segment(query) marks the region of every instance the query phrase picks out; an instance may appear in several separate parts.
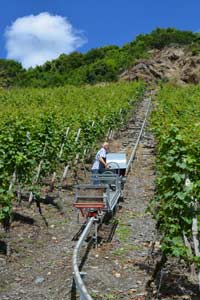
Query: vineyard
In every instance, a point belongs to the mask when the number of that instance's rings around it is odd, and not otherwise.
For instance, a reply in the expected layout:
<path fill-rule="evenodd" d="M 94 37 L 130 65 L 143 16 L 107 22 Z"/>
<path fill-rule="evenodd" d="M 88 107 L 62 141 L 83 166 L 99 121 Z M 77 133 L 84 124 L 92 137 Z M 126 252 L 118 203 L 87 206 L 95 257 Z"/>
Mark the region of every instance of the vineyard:
<path fill-rule="evenodd" d="M 30 40 L 34 39 L 33 47 L 38 51 L 39 58 L 45 55 L 45 44 L 50 43 L 49 55 L 64 43 L 49 41 L 50 35 L 41 37 L 31 33 L 24 50 L 18 58 L 20 62 L 9 59 L 0 58 L 0 300 L 7 300 L 78 300 L 187 300 L 200 300 L 200 63 L 200 32 L 182 31 L 172 28 L 157 28 L 150 33 L 138 35 L 134 40 L 121 46 L 108 45 L 81 52 L 76 50 L 82 39 L 86 41 L 83 32 L 74 30 L 70 23 L 65 35 L 73 34 L 74 51 L 69 54 L 58 52 L 58 57 L 41 65 L 24 69 L 22 56 L 29 47 Z M 19 43 L 25 41 L 29 34 L 22 31 L 24 16 L 8 24 L 5 33 L 7 56 L 18 51 L 12 46 L 11 39 L 16 42 L 22 33 Z M 105 141 L 109 144 L 99 162 L 97 151 Z M 95 159 L 98 166 L 106 165 L 102 172 L 98 169 L 90 170 Z M 36 16 L 31 14 L 31 21 Z M 63 36 L 61 30 L 58 38 Z"/>
<path fill-rule="evenodd" d="M 197 270 L 200 280 L 199 229 L 200 169 L 200 86 L 179 87 L 167 84 L 161 87 L 153 99 L 153 108 L 149 119 L 152 130 L 145 130 L 134 162 L 135 166 L 128 176 L 124 192 L 125 200 L 117 217 L 119 222 L 116 235 L 110 245 L 93 250 L 89 259 L 93 266 L 86 271 L 91 275 L 87 277 L 88 288 L 93 291 L 93 299 L 126 299 L 127 294 L 134 297 L 137 290 L 139 296 L 132 299 L 160 299 L 159 294 L 165 299 L 171 299 L 162 289 L 166 282 L 163 278 L 166 262 L 170 263 L 172 257 L 179 258 L 175 262 L 187 263 L 193 272 Z M 7 230 L 10 225 L 16 207 L 36 219 L 37 215 L 29 205 L 15 205 L 23 197 L 30 205 L 33 200 L 38 204 L 42 199 L 44 188 L 47 183 L 53 195 L 52 187 L 59 189 L 66 178 L 67 171 L 74 176 L 75 171 L 91 161 L 100 142 L 104 139 L 111 139 L 110 144 L 118 143 L 118 150 L 127 152 L 133 146 L 139 124 L 143 121 L 145 99 L 144 94 L 146 86 L 142 83 L 131 82 L 79 87 L 69 86 L 49 89 L 13 89 L 0 91 L 0 186 L 0 221 Z M 66 247 L 69 258 L 74 245 L 72 239 L 77 229 L 75 211 L 71 210 L 73 194 L 70 189 L 62 189 L 62 198 L 66 192 L 69 201 L 65 204 L 65 216 L 51 211 L 49 207 L 44 209 L 50 225 L 49 232 L 53 232 L 52 241 L 45 230 L 40 232 L 41 241 L 33 238 L 26 239 L 26 227 L 23 228 L 24 240 L 20 240 L 21 234 L 20 229 L 14 226 L 12 240 L 15 232 L 20 233 L 16 238 L 14 246 L 23 243 L 18 253 L 23 253 L 25 259 L 33 259 L 32 264 L 26 263 L 33 268 L 34 279 L 23 269 L 23 278 L 29 277 L 29 285 L 35 286 L 35 279 L 40 274 L 35 259 L 42 252 L 42 272 L 48 270 L 52 277 L 51 283 L 46 282 L 44 293 L 53 293 L 48 289 L 51 284 L 56 288 L 68 278 L 67 288 L 60 289 L 60 294 L 69 293 L 71 286 L 69 277 L 72 272 L 70 258 L 63 269 L 61 261 L 66 262 L 66 255 L 63 251 L 60 258 L 60 250 Z M 161 253 L 158 270 L 155 260 L 151 267 L 148 261 L 153 239 L 160 247 L 156 255 Z M 7 277 L 11 283 L 12 267 L 16 265 L 11 263 L 7 270 L 1 289 L 5 289 Z M 153 133 L 156 141 L 156 175 L 154 168 L 154 143 L 150 133 Z M 153 237 L 154 225 L 149 210 L 155 219 L 159 236 Z M 149 291 L 147 286 L 159 279 L 155 290 Z M 49 257 L 57 262 L 57 267 L 49 267 Z M 93 285 L 99 282 L 97 296 L 93 290 Z M 145 266 L 142 274 L 138 267 L 140 263 Z M 29 252 L 28 242 L 32 245 L 34 254 Z M 29 298 L 37 299 L 38 295 L 34 296 L 30 290 Z M 36 226 L 28 230 L 33 236 Z M 120 277 L 122 292 L 118 294 Z M 115 270 L 113 277 L 109 277 L 110 270 Z M 152 267 L 151 275 L 144 270 Z M 196 295 L 196 287 L 192 286 L 191 291 Z M 116 284 L 112 291 L 112 279 Z M 107 279 L 101 281 L 101 276 Z M 179 295 L 177 289 L 174 295 Z M 86 174 L 89 178 L 90 170 Z M 60 224 L 56 223 L 58 217 Z"/>
<path fill-rule="evenodd" d="M 158 227 L 161 234 L 162 249 L 165 256 L 173 256 L 184 259 L 191 264 L 195 262 L 200 266 L 199 246 L 198 237 L 199 208 L 200 190 L 200 121 L 200 86 L 175 87 L 168 84 L 160 90 L 155 100 L 156 109 L 152 115 L 152 126 L 157 142 L 157 169 L 156 194 L 153 200 L 151 209 L 157 222 Z"/>
<path fill-rule="evenodd" d="M 16 188 L 21 191 L 29 189 L 30 193 L 29 201 L 33 198 L 38 199 L 40 192 L 42 179 L 53 174 L 58 170 L 63 169 L 65 174 L 68 168 L 73 168 L 77 161 L 79 162 L 89 155 L 91 150 L 96 148 L 97 141 L 109 135 L 113 129 L 119 128 L 128 118 L 130 112 L 144 91 L 144 85 L 139 83 L 129 84 L 119 83 L 102 86 L 77 88 L 70 86 L 60 88 L 48 89 L 24 89 L 0 90 L 0 143 L 1 147 L 0 154 L 0 183 L 1 187 L 0 192 L 0 220 L 6 223 L 10 216 L 12 209 L 12 202 L 14 198 L 14 192 Z"/>

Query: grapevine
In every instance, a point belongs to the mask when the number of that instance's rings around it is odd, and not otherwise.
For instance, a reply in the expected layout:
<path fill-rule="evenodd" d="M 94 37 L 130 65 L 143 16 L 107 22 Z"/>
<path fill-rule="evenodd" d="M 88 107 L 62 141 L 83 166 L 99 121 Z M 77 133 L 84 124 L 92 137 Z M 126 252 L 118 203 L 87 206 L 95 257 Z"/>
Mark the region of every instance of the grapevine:
<path fill-rule="evenodd" d="M 104 137 L 108 129 L 112 129 L 120 127 L 127 119 L 136 102 L 144 92 L 144 84 L 140 83 L 126 84 L 128 83 L 119 83 L 115 84 L 108 84 L 104 86 L 96 86 L 92 87 L 86 86 L 80 88 L 69 86 L 57 88 L 39 89 L 22 89 L 0 90 L 0 127 L 1 131 L 0 138 L 0 183 L 1 187 L 0 194 L 0 221 L 8 219 L 12 211 L 13 193 L 13 186 L 17 186 L 28 188 L 33 194 L 38 195 L 38 187 L 39 181 L 54 172 L 61 164 L 65 166 L 69 165 L 73 166 L 76 160 L 77 154 L 80 159 L 84 159 L 84 154 L 94 148 L 97 142 Z M 12 189 L 8 189 L 11 184 L 14 173 L 15 179 L 12 185 Z M 65 137 L 67 128 L 69 129 L 66 139 Z M 62 145 L 62 156 L 59 153 Z M 77 132 L 80 133 L 77 139 Z"/>
<path fill-rule="evenodd" d="M 159 230 L 161 234 L 161 242 L 163 253 L 167 256 L 174 256 L 185 260 L 190 263 L 195 262 L 200 266 L 200 257 L 195 255 L 192 244 L 189 249 L 185 241 L 191 242 L 193 238 L 192 226 L 194 218 L 197 218 L 199 224 L 200 177 L 200 125 L 199 121 L 200 113 L 200 86 L 176 87 L 169 85 L 160 90 L 155 101 L 156 110 L 152 115 L 152 127 L 156 137 L 157 145 L 157 170 L 156 193 L 155 197 L 151 203 L 151 210 L 157 222 Z M 186 184 L 189 179 L 190 184 Z"/>

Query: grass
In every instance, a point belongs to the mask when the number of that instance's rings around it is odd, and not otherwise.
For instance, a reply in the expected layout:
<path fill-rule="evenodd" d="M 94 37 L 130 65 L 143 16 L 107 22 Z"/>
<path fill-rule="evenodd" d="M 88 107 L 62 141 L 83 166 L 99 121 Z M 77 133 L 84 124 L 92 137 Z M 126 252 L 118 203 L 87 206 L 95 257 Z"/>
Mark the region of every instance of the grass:
<path fill-rule="evenodd" d="M 136 251 L 141 251 L 143 249 L 142 246 L 130 244 L 126 244 L 128 245 L 123 245 L 123 246 L 116 249 L 112 252 L 114 254 L 112 255 L 118 256 L 122 256 L 126 255 L 127 256 L 129 252 Z"/>
<path fill-rule="evenodd" d="M 116 234 L 118 235 L 120 242 L 123 242 L 128 240 L 131 234 L 131 229 L 126 225 L 119 224 L 116 230 Z"/>

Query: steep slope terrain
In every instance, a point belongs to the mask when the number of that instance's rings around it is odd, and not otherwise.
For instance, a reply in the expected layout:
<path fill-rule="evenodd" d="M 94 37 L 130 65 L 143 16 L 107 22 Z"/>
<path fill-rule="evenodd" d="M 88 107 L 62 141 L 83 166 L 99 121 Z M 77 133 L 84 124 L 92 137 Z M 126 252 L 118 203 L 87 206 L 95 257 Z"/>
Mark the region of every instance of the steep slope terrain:
<path fill-rule="evenodd" d="M 154 222 L 146 210 L 150 200 L 154 195 L 155 165 L 155 158 L 154 139 L 147 127 L 140 142 L 133 165 L 132 170 L 128 176 L 124 191 L 124 201 L 120 202 L 119 209 L 109 225 L 117 225 L 115 233 L 111 241 L 105 242 L 112 228 L 106 225 L 100 230 L 99 235 L 103 242 L 98 248 L 89 248 L 86 242 L 83 254 L 85 261 L 83 271 L 87 273 L 84 280 L 94 300 L 107 300 L 111 299 L 120 300 L 158 300 L 184 299 L 195 300 L 199 299 L 197 286 L 189 280 L 187 269 L 176 261 L 170 261 L 162 272 L 157 274 L 156 282 L 151 282 L 151 277 L 160 258 L 160 243 L 158 242 Z M 41 204 L 42 212 L 42 218 L 34 205 L 28 209 L 25 205 L 15 208 L 15 219 L 12 224 L 11 236 L 12 246 L 12 256 L 6 260 L 5 256 L 0 252 L 0 300 L 25 300 L 29 299 L 36 300 L 73 300 L 78 299 L 77 292 L 73 284 L 72 266 L 72 254 L 76 241 L 71 241 L 82 225 L 76 223 L 77 213 L 73 208 L 74 195 L 72 190 L 63 188 L 60 192 L 56 191 L 48 194 L 48 198 Z M 133 132 L 141 121 L 145 112 L 143 108 L 145 101 L 143 101 L 125 128 L 118 132 L 110 142 L 111 152 L 122 150 L 134 143 L 134 137 Z M 80 182 L 89 182 L 91 163 L 84 169 L 80 169 L 78 173 Z"/>

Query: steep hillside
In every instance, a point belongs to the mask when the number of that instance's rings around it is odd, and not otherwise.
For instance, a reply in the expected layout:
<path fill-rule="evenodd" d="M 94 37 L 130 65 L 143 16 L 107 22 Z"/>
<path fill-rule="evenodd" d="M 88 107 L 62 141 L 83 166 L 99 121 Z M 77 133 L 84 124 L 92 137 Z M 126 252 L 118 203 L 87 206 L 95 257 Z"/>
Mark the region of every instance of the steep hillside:
<path fill-rule="evenodd" d="M 172 28 L 163 29 L 159 27 L 148 34 L 139 34 L 136 39 L 120 47 L 116 46 L 105 46 L 98 48 L 92 49 L 85 53 L 74 52 L 68 55 L 62 53 L 56 60 L 48 61 L 43 65 L 25 70 L 20 63 L 3 59 L 0 59 L 0 87 L 6 88 L 15 86 L 20 87 L 53 87 L 62 86 L 67 84 L 74 85 L 95 84 L 101 82 L 110 82 L 117 81 L 122 72 L 124 77 L 132 80 L 142 78 L 149 81 L 174 77 L 178 76 L 178 69 L 182 70 L 185 65 L 187 66 L 185 72 L 188 73 L 187 68 L 193 64 L 193 61 L 184 61 L 188 54 L 183 50 L 181 51 L 161 50 L 167 47 L 186 47 L 192 49 L 192 53 L 199 52 L 200 46 L 200 34 L 189 31 L 182 31 Z M 180 75 L 178 80 L 190 82 L 191 78 L 195 77 L 194 81 L 198 81 L 198 76 L 193 75 L 193 71 L 188 74 L 189 78 L 183 79 Z M 133 70 L 125 71 L 134 65 Z M 176 61 L 176 67 L 174 64 Z M 196 60 L 194 63 L 196 65 Z"/>
<path fill-rule="evenodd" d="M 192 83 L 196 84 L 200 83 L 200 55 L 198 52 L 195 54 L 191 51 L 184 47 L 167 47 L 161 50 L 155 49 L 148 52 L 151 56 L 151 58 L 138 60 L 133 66 L 124 72 L 120 75 L 120 79 L 129 81 L 142 79 L 148 83 L 152 82 L 165 81 L 173 81 L 179 84 L 183 84 Z"/>

